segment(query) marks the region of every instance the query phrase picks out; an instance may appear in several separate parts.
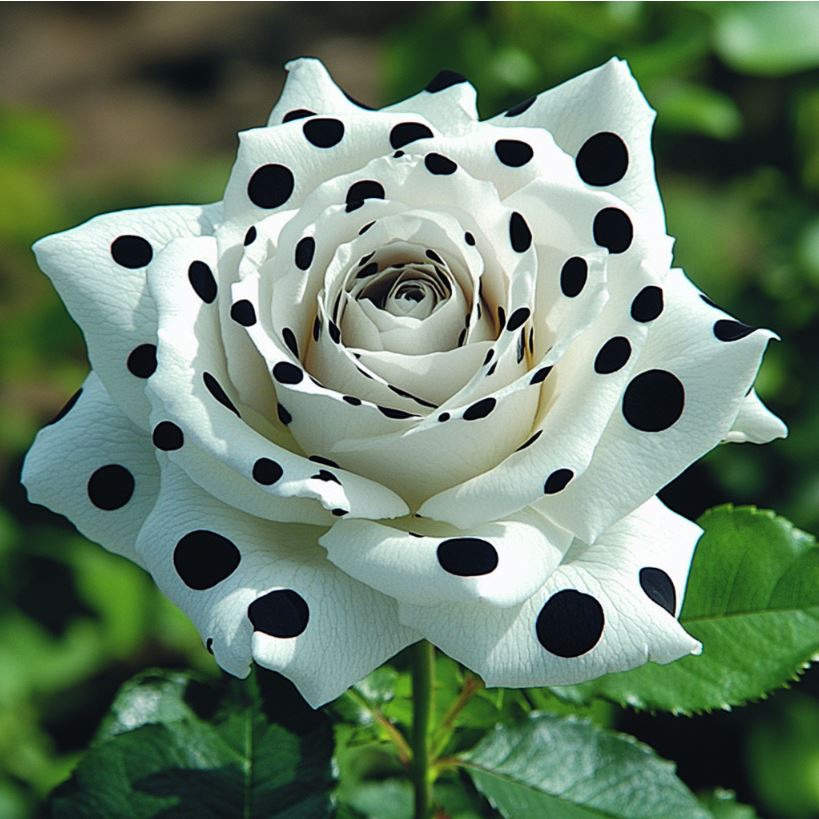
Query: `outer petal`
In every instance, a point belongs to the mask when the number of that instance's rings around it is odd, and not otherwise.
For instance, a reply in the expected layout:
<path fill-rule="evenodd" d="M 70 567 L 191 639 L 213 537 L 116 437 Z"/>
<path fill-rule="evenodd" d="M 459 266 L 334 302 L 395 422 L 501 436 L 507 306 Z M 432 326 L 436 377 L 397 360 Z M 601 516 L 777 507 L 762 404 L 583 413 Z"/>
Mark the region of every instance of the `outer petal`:
<path fill-rule="evenodd" d="M 536 506 L 551 519 L 586 541 L 593 540 L 600 532 L 648 498 L 693 462 L 718 444 L 730 430 L 742 404 L 743 397 L 756 376 L 764 350 L 774 334 L 766 330 L 756 330 L 727 318 L 725 313 L 704 300 L 680 270 L 671 270 L 663 285 L 663 310 L 650 324 L 650 330 L 618 408 L 614 412 L 586 470 L 558 494 L 546 495 Z"/>
<path fill-rule="evenodd" d="M 282 94 L 273 109 L 268 120 L 268 126 L 274 126 L 295 119 L 299 119 L 315 114 L 344 114 L 362 112 L 362 107 L 351 99 L 338 87 L 321 61 L 314 58 L 300 58 L 288 62 L 285 66 L 287 74 Z"/>
<path fill-rule="evenodd" d="M 529 104 L 523 103 L 489 120 L 492 124 L 515 128 L 522 125 L 543 127 L 553 135 L 558 145 L 576 160 L 578 171 L 586 183 L 595 188 L 609 190 L 636 210 L 659 236 L 665 233 L 664 213 L 655 178 L 650 129 L 656 114 L 644 98 L 625 61 L 613 58 L 605 63 L 537 96 Z"/>
<path fill-rule="evenodd" d="M 84 334 L 92 366 L 113 399 L 133 422 L 144 428 L 148 427 L 148 403 L 144 394 L 145 380 L 152 372 L 156 338 L 156 312 L 146 286 L 146 268 L 167 243 L 177 237 L 209 234 L 219 206 L 163 206 L 100 215 L 73 229 L 41 239 L 33 246 L 39 266 L 50 277 L 73 318 L 80 326 Z"/>
<path fill-rule="evenodd" d="M 786 425 L 766 408 L 753 389 L 744 399 L 731 429 L 723 439 L 727 442 L 740 443 L 749 442 L 759 444 L 767 443 L 775 439 L 786 437 L 788 432 Z"/>
<path fill-rule="evenodd" d="M 590 547 L 576 542 L 561 565 L 541 589 L 519 608 L 497 608 L 475 603 L 423 606 L 400 604 L 400 620 L 418 630 L 449 655 L 481 674 L 489 686 L 523 686 L 575 684 L 610 672 L 628 670 L 649 660 L 665 663 L 701 649 L 699 643 L 684 632 L 674 618 L 681 605 L 688 567 L 701 529 L 668 510 L 654 498 L 627 517 L 613 525 Z"/>
<path fill-rule="evenodd" d="M 368 521 L 340 521 L 320 539 L 332 562 L 347 573 L 370 586 L 403 602 L 424 605 L 472 601 L 494 606 L 518 606 L 540 588 L 561 560 L 571 541 L 571 535 L 548 522 L 531 510 L 525 510 L 518 515 L 466 531 L 431 522 L 417 521 L 412 525 L 426 533 L 411 532 Z"/>
<path fill-rule="evenodd" d="M 129 420 L 112 400 L 97 376 L 91 373 L 58 420 L 40 431 L 26 458 L 22 475 L 31 502 L 41 504 L 69 518 L 82 534 L 113 552 L 141 563 L 133 547 L 140 528 L 155 502 L 159 483 L 159 469 L 149 437 Z"/>
<path fill-rule="evenodd" d="M 313 708 L 332 700 L 418 636 L 398 623 L 395 601 L 348 577 L 329 563 L 317 541 L 323 529 L 303 525 L 274 523 L 256 518 L 220 503 L 191 482 L 183 472 L 163 457 L 160 498 L 139 535 L 137 550 L 162 591 L 190 616 L 223 668 L 236 676 L 246 676 L 251 659 L 290 678 Z"/>

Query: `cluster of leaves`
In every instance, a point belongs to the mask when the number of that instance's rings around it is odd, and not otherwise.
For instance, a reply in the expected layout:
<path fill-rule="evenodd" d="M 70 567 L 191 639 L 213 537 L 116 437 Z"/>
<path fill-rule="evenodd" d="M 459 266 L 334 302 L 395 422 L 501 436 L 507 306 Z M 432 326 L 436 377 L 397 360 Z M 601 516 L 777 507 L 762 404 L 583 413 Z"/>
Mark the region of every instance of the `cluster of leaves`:
<path fill-rule="evenodd" d="M 680 621 L 707 646 L 705 653 L 664 667 L 653 664 L 576 686 L 521 691 L 485 689 L 478 679 L 444 656 L 438 659 L 432 725 L 429 736 L 438 815 L 460 819 L 496 816 L 518 819 L 552 817 L 750 819 L 756 814 L 722 790 L 696 796 L 676 775 L 674 766 L 632 737 L 610 730 L 614 704 L 675 713 L 689 713 L 744 704 L 790 682 L 819 649 L 819 548 L 813 539 L 772 513 L 725 507 L 708 512 L 700 521 L 706 532 L 697 551 Z M 376 671 L 324 712 L 309 712 L 281 679 L 260 671 L 248 681 L 210 682 L 174 673 L 145 673 L 123 688 L 91 752 L 84 757 L 71 779 L 54 793 L 51 804 L 54 817 L 133 816 L 239 815 L 264 817 L 283 816 L 403 819 L 413 816 L 412 788 L 408 776 L 413 751 L 405 738 L 414 714 L 410 679 L 400 659 Z"/>

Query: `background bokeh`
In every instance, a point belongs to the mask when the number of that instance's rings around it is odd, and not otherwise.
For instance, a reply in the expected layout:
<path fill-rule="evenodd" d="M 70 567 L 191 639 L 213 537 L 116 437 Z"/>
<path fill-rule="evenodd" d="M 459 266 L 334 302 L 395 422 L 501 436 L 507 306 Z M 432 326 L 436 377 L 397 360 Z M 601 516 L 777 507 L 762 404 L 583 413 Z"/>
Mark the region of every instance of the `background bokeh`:
<path fill-rule="evenodd" d="M 35 238 L 74 225 L 99 212 L 156 203 L 201 202 L 219 199 L 233 160 L 237 130 L 262 124 L 280 89 L 287 58 L 318 55 L 351 95 L 376 107 L 413 93 L 445 66 L 465 73 L 477 87 L 484 117 L 617 55 L 626 58 L 658 116 L 654 140 L 658 176 L 678 262 L 709 296 L 745 322 L 772 327 L 784 340 L 771 345 L 756 388 L 791 427 L 790 439 L 765 447 L 727 445 L 718 449 L 668 487 L 663 497 L 674 509 L 693 518 L 713 504 L 729 501 L 773 508 L 810 532 L 819 530 L 819 384 L 816 377 L 819 342 L 819 5 L 815 3 L 285 3 L 3 4 L 0 10 L 0 532 L 0 818 L 34 816 L 45 793 L 65 776 L 92 736 L 119 683 L 147 666 L 191 666 L 217 673 L 192 628 L 137 568 L 85 541 L 61 518 L 27 504 L 18 478 L 23 455 L 35 433 L 80 385 L 87 368 L 82 338 L 29 252 Z M 614 711 L 614 724 L 643 738 L 678 765 L 683 778 L 697 791 L 719 785 L 733 788 L 763 816 L 799 819 L 819 816 L 819 674 L 809 672 L 799 685 L 737 712 L 678 719 Z"/>

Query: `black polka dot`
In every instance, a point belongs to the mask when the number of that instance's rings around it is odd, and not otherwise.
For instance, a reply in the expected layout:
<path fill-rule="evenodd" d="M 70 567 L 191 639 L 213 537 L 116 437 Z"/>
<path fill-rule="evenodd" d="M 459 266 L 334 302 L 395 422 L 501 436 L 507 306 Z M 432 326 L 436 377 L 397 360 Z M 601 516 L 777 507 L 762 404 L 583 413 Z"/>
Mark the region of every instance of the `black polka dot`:
<path fill-rule="evenodd" d="M 209 653 L 213 654 L 213 643 L 214 641 L 212 637 L 208 637 L 206 641 L 206 649 Z"/>
<path fill-rule="evenodd" d="M 608 340 L 601 348 L 595 357 L 594 366 L 595 372 L 599 374 L 609 374 L 617 371 L 623 367 L 627 362 L 631 353 L 631 345 L 627 338 L 621 336 L 617 336 Z"/>
<path fill-rule="evenodd" d="M 393 157 L 395 158 L 399 158 L 405 156 L 405 152 L 402 150 L 398 150 L 394 152 Z"/>
<path fill-rule="evenodd" d="M 340 120 L 333 118 L 316 118 L 305 122 L 303 126 L 303 132 L 306 139 L 314 146 L 325 149 L 333 147 L 341 141 L 344 135 L 345 130 L 344 125 Z"/>
<path fill-rule="evenodd" d="M 444 69 L 439 72 L 428 84 L 425 88 L 426 92 L 436 93 L 457 84 L 466 82 L 466 78 L 461 74 L 448 69 Z"/>
<path fill-rule="evenodd" d="M 275 461 L 269 458 L 263 457 L 256 460 L 252 469 L 252 474 L 253 478 L 257 483 L 268 486 L 274 484 L 282 477 L 283 473 L 282 467 Z"/>
<path fill-rule="evenodd" d="M 286 123 L 295 120 L 306 118 L 315 115 L 315 112 L 305 109 L 295 109 L 286 113 L 281 122 Z"/>
<path fill-rule="evenodd" d="M 532 234 L 526 221 L 522 215 L 517 212 L 513 212 L 510 221 L 509 229 L 510 241 L 513 249 L 517 252 L 522 253 L 530 248 L 532 241 Z"/>
<path fill-rule="evenodd" d="M 448 412 L 443 412 L 438 415 L 437 421 L 442 423 L 448 421 L 451 417 L 450 413 Z"/>
<path fill-rule="evenodd" d="M 316 246 L 315 239 L 310 236 L 304 236 L 297 244 L 295 250 L 295 262 L 298 268 L 305 271 L 310 267 L 314 257 Z"/>
<path fill-rule="evenodd" d="M 631 380 L 624 393 L 622 403 L 622 411 L 626 421 L 633 427 L 641 431 L 652 432 L 662 431 L 672 426 L 682 415 L 685 402 L 685 393 L 683 385 L 677 377 L 671 373 L 663 370 L 654 369 L 643 372 Z"/>
<path fill-rule="evenodd" d="M 378 405 L 377 407 L 380 412 L 388 418 L 397 419 L 406 419 L 416 417 L 411 413 L 398 409 Z"/>
<path fill-rule="evenodd" d="M 205 386 L 215 400 L 232 412 L 238 417 L 241 417 L 239 412 L 217 380 L 210 372 L 203 372 L 203 381 Z"/>
<path fill-rule="evenodd" d="M 332 482 L 341 485 L 341 482 L 337 476 L 327 470 L 322 469 L 316 474 L 311 476 L 311 479 L 318 480 L 325 482 Z"/>
<path fill-rule="evenodd" d="M 495 352 L 494 348 L 490 348 L 487 352 L 483 361 L 483 366 L 489 364 L 493 357 Z"/>
<path fill-rule="evenodd" d="M 244 237 L 243 242 L 244 246 L 248 246 L 254 242 L 257 237 L 257 230 L 255 226 L 251 226 L 247 231 Z"/>
<path fill-rule="evenodd" d="M 505 165 L 511 167 L 520 167 L 528 163 L 533 158 L 533 150 L 531 146 L 525 142 L 519 140 L 501 139 L 495 143 L 495 152 L 499 160 Z"/>
<path fill-rule="evenodd" d="M 99 509 L 109 511 L 120 509 L 129 502 L 134 492 L 135 482 L 133 474 L 124 466 L 117 464 L 109 464 L 96 469 L 90 477 L 87 483 L 87 494 L 92 504 Z"/>
<path fill-rule="evenodd" d="M 478 401 L 466 409 L 463 415 L 463 419 L 467 421 L 477 420 L 487 417 L 494 409 L 497 403 L 495 397 L 488 397 Z"/>
<path fill-rule="evenodd" d="M 673 616 L 676 610 L 676 592 L 672 580 L 666 572 L 656 567 L 645 567 L 640 570 L 639 575 L 640 585 L 646 595 L 655 603 L 660 606 Z"/>
<path fill-rule="evenodd" d="M 609 207 L 603 209 L 596 214 L 593 224 L 593 232 L 594 240 L 600 247 L 605 247 L 613 254 L 622 253 L 630 247 L 633 237 L 633 228 L 630 218 L 619 208 Z"/>
<path fill-rule="evenodd" d="M 552 365 L 546 366 L 538 370 L 534 373 L 530 382 L 531 385 L 537 384 L 543 382 L 548 376 L 552 369 Z"/>
<path fill-rule="evenodd" d="M 714 336 L 720 341 L 727 342 L 738 340 L 747 336 L 755 330 L 756 328 L 734 320 L 718 320 L 713 327 Z"/>
<path fill-rule="evenodd" d="M 331 320 L 328 323 L 328 332 L 330 336 L 332 341 L 337 344 L 341 342 L 341 331 L 337 324 Z"/>
<path fill-rule="evenodd" d="M 530 308 L 522 307 L 515 310 L 510 316 L 506 325 L 506 329 L 510 331 L 514 331 L 521 327 L 528 319 L 530 315 Z"/>
<path fill-rule="evenodd" d="M 555 655 L 566 658 L 578 657 L 590 651 L 599 641 L 602 635 L 604 626 L 604 613 L 600 604 L 593 596 L 571 589 L 565 589 L 554 594 L 546 601 L 537 618 L 536 631 L 537 639 L 546 650 Z"/>
<path fill-rule="evenodd" d="M 662 289 L 656 286 L 650 285 L 643 288 L 637 295 L 632 302 L 631 307 L 631 315 L 634 320 L 641 322 L 647 322 L 652 321 L 658 317 L 662 312 L 664 305 L 663 293 Z"/>
<path fill-rule="evenodd" d="M 314 319 L 312 333 L 314 340 L 317 341 L 319 340 L 321 332 L 321 321 L 318 315 Z"/>
<path fill-rule="evenodd" d="M 285 344 L 297 359 L 299 355 L 298 343 L 294 333 L 291 328 L 284 328 L 282 331 L 282 337 Z"/>
<path fill-rule="evenodd" d="M 375 251 L 372 251 L 361 258 L 358 263 L 359 266 L 363 266 L 367 264 L 371 260 L 375 254 Z"/>
<path fill-rule="evenodd" d="M 356 279 L 361 279 L 369 277 L 373 275 L 378 272 L 378 262 L 371 262 L 364 266 L 356 275 Z"/>
<path fill-rule="evenodd" d="M 421 123 L 413 122 L 404 122 L 398 124 L 393 127 L 390 133 L 389 140 L 391 145 L 394 149 L 398 149 L 416 141 L 433 137 L 433 133 L 429 127 Z"/>
<path fill-rule="evenodd" d="M 83 391 L 80 387 L 67 401 L 55 416 L 46 425 L 52 425 L 57 423 L 67 416 L 68 414 L 78 401 Z"/>
<path fill-rule="evenodd" d="M 571 469 L 562 468 L 551 473 L 546 480 L 544 484 L 544 494 L 556 494 L 563 490 L 574 477 L 574 473 Z"/>
<path fill-rule="evenodd" d="M 471 537 L 460 537 L 445 540 L 440 543 L 437 549 L 437 558 L 442 568 L 448 573 L 462 577 L 471 577 L 489 574 L 497 568 L 499 561 L 497 551 L 491 543 L 483 539 Z"/>
<path fill-rule="evenodd" d="M 355 396 L 349 395 L 342 396 L 342 400 L 349 404 L 353 406 L 360 406 L 362 403 L 361 399 Z"/>
<path fill-rule="evenodd" d="M 531 96 L 507 110 L 505 114 L 506 117 L 513 117 L 518 116 L 530 108 L 536 100 L 536 96 Z"/>
<path fill-rule="evenodd" d="M 230 315 L 233 320 L 242 326 L 249 327 L 254 325 L 257 320 L 255 310 L 252 303 L 248 300 L 242 299 L 231 305 Z"/>
<path fill-rule="evenodd" d="M 248 615 L 254 630 L 278 638 L 291 638 L 296 637 L 304 632 L 309 622 L 309 608 L 303 597 L 293 590 L 289 589 L 282 589 L 269 592 L 253 601 L 248 608 Z"/>
<path fill-rule="evenodd" d="M 301 368 L 289 362 L 282 361 L 274 365 L 272 372 L 273 376 L 279 383 L 286 384 L 298 384 L 303 380 L 304 374 Z"/>
<path fill-rule="evenodd" d="M 277 416 L 282 424 L 286 426 L 292 422 L 292 415 L 281 403 L 277 403 Z"/>
<path fill-rule="evenodd" d="M 338 463 L 330 459 L 323 456 L 316 455 L 312 455 L 307 458 L 313 462 L 336 468 L 340 468 Z"/>
<path fill-rule="evenodd" d="M 134 235 L 123 235 L 118 237 L 111 243 L 110 252 L 113 259 L 117 264 L 130 269 L 145 267 L 152 261 L 153 251 L 151 244 L 142 237 Z"/>
<path fill-rule="evenodd" d="M 575 297 L 581 293 L 588 277 L 588 267 L 587 263 L 583 258 L 577 257 L 571 257 L 564 264 L 561 270 L 560 279 L 561 290 L 564 295 L 571 298 Z"/>
<path fill-rule="evenodd" d="M 516 451 L 521 451 L 527 448 L 537 441 L 542 434 L 543 430 L 538 430 L 529 438 L 521 445 L 518 447 Z"/>
<path fill-rule="evenodd" d="M 287 201 L 293 193 L 295 182 L 293 174 L 287 167 L 279 164 L 268 164 L 260 167 L 253 173 L 248 183 L 247 191 L 250 201 L 259 208 L 270 209 L 279 207 Z"/>
<path fill-rule="evenodd" d="M 439 264 L 443 264 L 443 260 L 437 252 L 431 249 L 426 249 L 425 255 L 431 260 Z"/>
<path fill-rule="evenodd" d="M 362 235 L 368 231 L 375 223 L 374 221 L 371 221 L 360 228 L 359 232 L 358 230 L 359 235 Z"/>
<path fill-rule="evenodd" d="M 173 554 L 173 562 L 177 573 L 184 584 L 190 588 L 197 590 L 204 590 L 212 588 L 230 576 L 240 564 L 241 558 L 240 552 L 234 543 L 226 537 L 209 530 L 196 530 L 186 534 L 176 544 Z"/>
<path fill-rule="evenodd" d="M 721 309 L 714 301 L 707 296 L 701 292 L 700 297 L 703 302 L 713 308 L 717 309 Z"/>
<path fill-rule="evenodd" d="M 156 345 L 147 343 L 138 346 L 132 350 L 127 359 L 126 366 L 130 373 L 139 378 L 147 379 L 156 371 L 157 365 L 157 350 Z"/>
<path fill-rule="evenodd" d="M 464 236 L 466 244 L 471 246 L 475 246 L 476 242 L 474 235 L 470 232 L 467 231 Z"/>
<path fill-rule="evenodd" d="M 347 515 L 350 511 L 340 508 L 336 508 L 331 511 L 332 514 L 337 517 L 341 517 Z"/>
<path fill-rule="evenodd" d="M 589 138 L 582 146 L 576 157 L 576 166 L 580 176 L 587 184 L 595 186 L 605 186 L 613 184 L 619 181 L 625 176 L 629 163 L 628 151 L 624 142 L 618 135 L 610 132 L 600 132 Z"/>
<path fill-rule="evenodd" d="M 457 164 L 452 160 L 440 154 L 432 152 L 426 155 L 424 159 L 424 163 L 427 170 L 434 175 L 452 175 L 457 169 Z"/>
<path fill-rule="evenodd" d="M 498 362 L 497 361 L 492 364 L 487 372 L 486 371 L 485 377 L 491 377 L 496 371 Z"/>
<path fill-rule="evenodd" d="M 217 295 L 217 285 L 210 267 L 205 263 L 201 261 L 193 261 L 188 268 L 188 279 L 194 291 L 202 301 L 209 304 L 213 302 Z"/>
<path fill-rule="evenodd" d="M 346 212 L 351 212 L 361 207 L 366 199 L 385 199 L 385 189 L 380 183 L 374 180 L 360 180 L 352 185 L 347 192 L 346 197 Z"/>
<path fill-rule="evenodd" d="M 184 438 L 182 430 L 175 424 L 169 421 L 162 421 L 153 429 L 152 436 L 152 441 L 157 448 L 164 451 L 171 451 L 180 449 L 183 446 Z"/>

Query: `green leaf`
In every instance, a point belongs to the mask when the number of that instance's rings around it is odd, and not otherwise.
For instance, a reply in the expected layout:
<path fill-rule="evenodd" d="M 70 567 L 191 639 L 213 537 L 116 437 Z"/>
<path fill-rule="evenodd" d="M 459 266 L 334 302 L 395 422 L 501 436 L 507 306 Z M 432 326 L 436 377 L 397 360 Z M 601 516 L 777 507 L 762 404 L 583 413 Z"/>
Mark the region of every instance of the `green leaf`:
<path fill-rule="evenodd" d="M 759 819 L 755 811 L 752 807 L 737 802 L 733 792 L 720 788 L 701 798 L 701 804 L 713 815 L 714 819 Z"/>
<path fill-rule="evenodd" d="M 705 819 L 710 815 L 676 776 L 673 764 L 656 756 L 652 750 L 630 737 L 600 729 L 586 721 L 534 712 L 527 721 L 507 726 L 499 726 L 482 740 L 464 759 L 465 769 L 479 790 L 507 817 L 518 819 L 658 819 L 665 817 L 677 819 Z"/>
<path fill-rule="evenodd" d="M 128 683 L 118 695 L 109 718 L 95 744 L 81 760 L 72 777 L 52 794 L 50 808 L 54 819 L 170 817 L 223 817 L 311 819 L 330 815 L 332 737 L 329 721 L 321 712 L 313 712 L 278 678 L 258 672 L 245 681 L 225 677 L 215 682 L 168 672 L 149 672 Z"/>
<path fill-rule="evenodd" d="M 707 512 L 699 522 L 706 531 L 697 548 L 688 581 L 688 589 L 680 620 L 684 627 L 703 644 L 703 655 L 687 657 L 663 667 L 652 663 L 628 672 L 613 674 L 576 686 L 554 687 L 556 695 L 573 702 L 584 702 L 599 695 L 622 705 L 687 714 L 738 705 L 761 697 L 793 680 L 819 649 L 819 548 L 812 537 L 770 511 L 724 506 Z"/>

